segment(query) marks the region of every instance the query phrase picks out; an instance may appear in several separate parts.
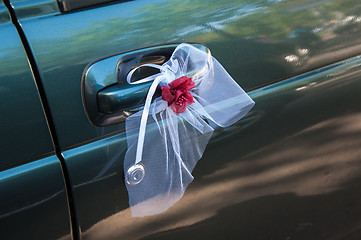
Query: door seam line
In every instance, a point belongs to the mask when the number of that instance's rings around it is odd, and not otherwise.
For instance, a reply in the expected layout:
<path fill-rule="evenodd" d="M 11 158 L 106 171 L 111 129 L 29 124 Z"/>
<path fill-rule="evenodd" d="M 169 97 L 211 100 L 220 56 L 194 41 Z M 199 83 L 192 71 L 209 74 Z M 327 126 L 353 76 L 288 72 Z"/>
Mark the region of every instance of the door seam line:
<path fill-rule="evenodd" d="M 55 153 L 59 160 L 61 165 L 67 198 L 69 213 L 72 239 L 76 240 L 80 238 L 80 232 L 78 223 L 77 218 L 75 212 L 75 206 L 73 198 L 72 186 L 70 180 L 69 174 L 66 166 L 65 161 L 61 153 L 60 147 L 53 119 L 43 84 L 42 84 L 40 72 L 34 55 L 30 45 L 22 28 L 16 16 L 15 10 L 9 0 L 3 0 L 4 3 L 8 10 L 11 21 L 17 31 L 25 52 L 27 57 L 28 62 L 38 93 L 46 122 L 48 127 Z"/>

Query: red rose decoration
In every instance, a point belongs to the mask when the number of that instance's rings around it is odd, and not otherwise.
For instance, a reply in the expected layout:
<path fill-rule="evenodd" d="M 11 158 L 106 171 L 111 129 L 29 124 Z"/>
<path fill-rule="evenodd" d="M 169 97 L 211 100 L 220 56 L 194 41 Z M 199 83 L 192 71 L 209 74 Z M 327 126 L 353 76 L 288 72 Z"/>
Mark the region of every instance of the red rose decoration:
<path fill-rule="evenodd" d="M 170 83 L 169 83 L 168 87 L 164 86 L 161 88 L 162 92 L 162 98 L 163 100 L 168 102 L 168 106 L 171 106 L 172 110 L 176 113 L 181 113 L 185 111 L 187 106 L 193 103 L 194 102 L 193 97 L 190 93 L 189 90 L 193 89 L 195 85 L 194 81 L 190 78 L 185 76 L 183 76 L 177 79 L 176 79 Z"/>

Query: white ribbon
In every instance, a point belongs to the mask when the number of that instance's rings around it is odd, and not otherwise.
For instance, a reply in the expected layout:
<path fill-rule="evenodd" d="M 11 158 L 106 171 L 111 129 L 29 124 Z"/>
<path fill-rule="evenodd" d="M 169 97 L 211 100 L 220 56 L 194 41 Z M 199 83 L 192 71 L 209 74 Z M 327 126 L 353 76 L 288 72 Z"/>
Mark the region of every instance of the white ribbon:
<path fill-rule="evenodd" d="M 138 139 L 136 155 L 135 164 L 141 162 L 143 150 L 144 140 L 146 127 L 151 101 L 158 85 L 164 78 L 161 74 L 153 75 L 149 77 L 139 80 L 135 82 L 131 82 L 131 77 L 135 71 L 139 69 L 140 67 L 144 67 L 146 66 L 161 69 L 161 66 L 153 64 L 144 64 L 135 68 L 131 71 L 129 73 L 127 76 L 127 82 L 130 84 L 138 84 L 148 82 L 154 80 L 149 89 L 147 95 L 142 115 L 141 120 Z"/>

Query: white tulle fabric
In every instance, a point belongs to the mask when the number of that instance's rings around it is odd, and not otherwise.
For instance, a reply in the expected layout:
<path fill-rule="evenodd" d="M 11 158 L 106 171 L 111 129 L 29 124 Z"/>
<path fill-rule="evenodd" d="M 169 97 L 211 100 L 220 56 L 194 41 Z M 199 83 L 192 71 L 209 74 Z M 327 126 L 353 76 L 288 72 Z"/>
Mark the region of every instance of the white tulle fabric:
<path fill-rule="evenodd" d="M 214 130 L 217 126 L 226 127 L 236 122 L 248 113 L 255 103 L 231 77 L 217 60 L 207 53 L 188 44 L 182 43 L 175 49 L 170 59 L 161 66 L 147 65 L 159 68 L 161 73 L 152 77 L 134 83 L 154 80 L 148 95 L 144 110 L 137 112 L 126 119 L 126 131 L 128 148 L 124 162 L 125 176 L 129 175 L 129 169 L 140 164 L 143 170 L 142 180 L 135 184 L 126 179 L 126 185 L 129 196 L 129 203 L 133 217 L 139 217 L 153 215 L 164 212 L 179 200 L 183 195 L 187 187 L 193 181 L 192 171 L 201 157 Z M 157 85 L 163 86 L 182 76 L 192 77 L 196 87 L 190 90 L 195 102 L 188 106 L 185 112 L 176 114 L 160 96 L 150 103 Z M 127 76 L 129 81 L 134 70 Z"/>

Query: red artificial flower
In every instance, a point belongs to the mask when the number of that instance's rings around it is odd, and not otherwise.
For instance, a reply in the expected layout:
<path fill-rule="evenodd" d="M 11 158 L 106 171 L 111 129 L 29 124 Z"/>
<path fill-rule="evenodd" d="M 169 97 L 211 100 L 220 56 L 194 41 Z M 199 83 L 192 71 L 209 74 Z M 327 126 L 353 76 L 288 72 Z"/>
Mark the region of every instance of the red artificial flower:
<path fill-rule="evenodd" d="M 163 100 L 168 102 L 168 106 L 171 106 L 172 110 L 176 113 L 181 113 L 185 111 L 187 106 L 193 103 L 194 102 L 193 97 L 190 93 L 189 90 L 193 89 L 195 85 L 194 81 L 191 78 L 184 76 L 181 77 L 171 82 L 168 86 L 164 86 L 161 88 L 162 92 L 162 98 Z"/>

